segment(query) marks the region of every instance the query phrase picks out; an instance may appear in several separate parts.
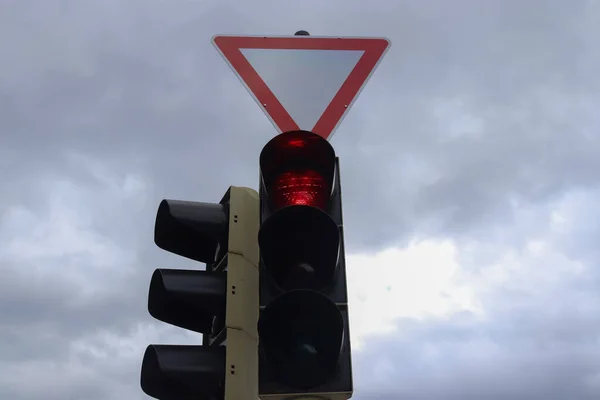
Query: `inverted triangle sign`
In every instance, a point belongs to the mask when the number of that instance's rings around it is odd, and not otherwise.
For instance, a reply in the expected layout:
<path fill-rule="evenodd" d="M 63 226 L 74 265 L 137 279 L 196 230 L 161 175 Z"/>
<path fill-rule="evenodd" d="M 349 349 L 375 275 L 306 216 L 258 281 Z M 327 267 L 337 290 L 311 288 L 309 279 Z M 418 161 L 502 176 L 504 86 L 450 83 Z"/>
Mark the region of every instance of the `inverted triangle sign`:
<path fill-rule="evenodd" d="M 280 37 L 216 35 L 211 41 L 240 79 L 279 132 L 283 132 L 301 129 L 314 132 L 329 140 L 390 46 L 390 41 L 385 38 L 339 38 L 302 36 Z"/>

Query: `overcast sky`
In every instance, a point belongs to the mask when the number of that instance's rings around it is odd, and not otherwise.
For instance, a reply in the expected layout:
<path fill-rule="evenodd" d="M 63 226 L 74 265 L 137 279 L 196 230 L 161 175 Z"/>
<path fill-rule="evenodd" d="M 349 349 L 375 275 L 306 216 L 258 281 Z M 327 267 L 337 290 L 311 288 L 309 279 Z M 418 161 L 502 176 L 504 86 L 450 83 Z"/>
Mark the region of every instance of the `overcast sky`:
<path fill-rule="evenodd" d="M 142 354 L 149 343 L 195 343 L 199 337 L 151 319 L 146 308 L 147 286 L 154 268 L 194 268 L 198 265 L 157 249 L 152 238 L 155 213 L 161 198 L 218 201 L 228 185 L 257 187 L 258 153 L 276 131 L 210 43 L 213 34 L 291 34 L 302 28 L 314 35 L 388 37 L 394 45 L 331 141 L 341 159 L 351 307 L 355 395 L 356 400 L 583 400 L 600 398 L 600 2 L 589 0 L 318 1 L 0 0 L 0 325 L 0 398 L 8 400 L 119 400 L 146 399 L 138 384 Z"/>

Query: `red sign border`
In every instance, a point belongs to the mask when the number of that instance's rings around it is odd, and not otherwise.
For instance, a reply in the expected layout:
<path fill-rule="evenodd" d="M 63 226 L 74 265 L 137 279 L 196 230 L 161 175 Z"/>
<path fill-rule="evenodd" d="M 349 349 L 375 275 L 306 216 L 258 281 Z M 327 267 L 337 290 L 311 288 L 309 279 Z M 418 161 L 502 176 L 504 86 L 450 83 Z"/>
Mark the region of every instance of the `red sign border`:
<path fill-rule="evenodd" d="M 254 36 L 215 35 L 212 39 L 213 43 L 234 70 L 275 126 L 282 132 L 300 129 L 297 124 L 242 53 L 239 49 L 269 49 L 306 50 L 351 50 L 365 51 L 315 125 L 312 131 L 329 140 L 333 133 L 356 98 L 391 45 L 390 41 L 386 38 L 315 37 L 309 36 L 276 37 Z"/>

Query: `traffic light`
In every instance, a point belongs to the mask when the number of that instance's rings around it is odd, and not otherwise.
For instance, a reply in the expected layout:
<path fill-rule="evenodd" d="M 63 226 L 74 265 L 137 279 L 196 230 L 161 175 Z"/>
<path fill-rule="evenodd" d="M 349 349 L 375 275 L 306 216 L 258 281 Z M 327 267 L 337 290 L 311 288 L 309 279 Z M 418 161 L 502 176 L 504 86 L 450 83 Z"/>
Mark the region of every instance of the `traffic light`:
<path fill-rule="evenodd" d="M 172 345 L 149 345 L 144 355 L 141 372 L 141 388 L 148 396 L 163 400 L 235 400 L 258 397 L 258 376 L 257 335 L 259 274 L 258 269 L 258 250 L 259 204 L 258 193 L 251 189 L 231 186 L 219 204 L 163 200 L 158 209 L 155 226 L 155 243 L 162 249 L 206 264 L 206 270 L 156 269 L 151 279 L 148 300 L 148 311 L 154 318 L 176 326 L 203 334 L 202 345 L 194 346 Z"/>
<path fill-rule="evenodd" d="M 290 399 L 305 395 L 336 400 L 348 399 L 353 395 L 343 230 L 339 161 L 330 143 L 319 135 L 306 131 L 293 131 L 280 134 L 267 143 L 260 155 L 260 228 L 258 238 L 261 262 L 260 269 L 260 310 L 258 326 L 259 346 L 259 397 L 264 400 Z"/>

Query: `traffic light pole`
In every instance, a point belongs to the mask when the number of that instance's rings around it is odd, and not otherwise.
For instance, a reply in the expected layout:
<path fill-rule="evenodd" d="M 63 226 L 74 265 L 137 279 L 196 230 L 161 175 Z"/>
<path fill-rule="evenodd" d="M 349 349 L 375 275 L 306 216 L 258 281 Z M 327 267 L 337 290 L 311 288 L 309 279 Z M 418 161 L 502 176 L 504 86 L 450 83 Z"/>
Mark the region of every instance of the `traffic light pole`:
<path fill-rule="evenodd" d="M 228 256 L 226 318 L 225 324 L 227 331 L 226 348 L 226 368 L 224 400 L 239 400 L 258 399 L 258 356 L 257 351 L 258 345 L 257 324 L 259 309 L 259 254 L 257 240 L 259 225 L 259 200 L 258 193 L 253 189 L 238 187 L 231 187 Z"/>

